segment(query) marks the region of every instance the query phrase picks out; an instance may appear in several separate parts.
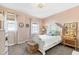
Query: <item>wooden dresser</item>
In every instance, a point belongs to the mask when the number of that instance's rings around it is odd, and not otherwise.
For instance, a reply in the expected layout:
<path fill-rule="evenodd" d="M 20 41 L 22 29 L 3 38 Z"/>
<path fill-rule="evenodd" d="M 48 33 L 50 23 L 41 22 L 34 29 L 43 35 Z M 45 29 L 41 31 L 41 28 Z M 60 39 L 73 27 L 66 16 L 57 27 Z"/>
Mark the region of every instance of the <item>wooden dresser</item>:
<path fill-rule="evenodd" d="M 76 42 L 78 42 L 77 38 L 77 34 L 78 24 L 77 22 L 74 22 L 70 23 L 65 23 L 63 29 L 63 37 L 62 35 L 63 40 L 63 44 L 73 47 L 77 48 L 78 43 Z"/>

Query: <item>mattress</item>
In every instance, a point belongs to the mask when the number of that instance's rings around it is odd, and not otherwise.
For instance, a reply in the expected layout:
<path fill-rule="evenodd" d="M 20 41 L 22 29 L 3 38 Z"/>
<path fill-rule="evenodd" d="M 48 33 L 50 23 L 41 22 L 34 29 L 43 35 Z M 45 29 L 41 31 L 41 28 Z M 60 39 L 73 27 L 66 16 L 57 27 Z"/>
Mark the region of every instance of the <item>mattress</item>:
<path fill-rule="evenodd" d="M 44 47 L 46 47 L 52 44 L 54 44 L 58 42 L 61 42 L 61 36 L 53 36 L 43 35 L 39 35 L 40 38 L 43 42 L 44 40 L 45 45 L 44 43 Z"/>

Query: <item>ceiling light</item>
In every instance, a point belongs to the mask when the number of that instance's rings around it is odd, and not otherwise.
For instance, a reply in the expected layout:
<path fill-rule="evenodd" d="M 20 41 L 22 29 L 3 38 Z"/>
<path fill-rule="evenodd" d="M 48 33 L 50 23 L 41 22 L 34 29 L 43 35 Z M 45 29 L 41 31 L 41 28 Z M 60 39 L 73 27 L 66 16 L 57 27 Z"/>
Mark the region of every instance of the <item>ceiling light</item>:
<path fill-rule="evenodd" d="M 46 7 L 47 4 L 45 3 L 35 3 L 32 5 L 39 8 L 43 8 Z"/>

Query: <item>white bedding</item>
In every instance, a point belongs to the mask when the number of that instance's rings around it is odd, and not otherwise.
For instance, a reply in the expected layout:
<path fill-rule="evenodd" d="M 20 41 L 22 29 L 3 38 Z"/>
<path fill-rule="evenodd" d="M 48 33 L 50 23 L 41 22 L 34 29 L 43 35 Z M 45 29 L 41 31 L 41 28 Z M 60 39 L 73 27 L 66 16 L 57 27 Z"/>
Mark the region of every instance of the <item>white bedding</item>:
<path fill-rule="evenodd" d="M 61 43 L 62 39 L 61 41 L 61 36 L 59 35 L 60 36 L 55 36 L 44 35 L 40 35 L 36 36 L 37 38 L 33 40 L 39 44 L 39 51 L 43 53 L 44 55 L 45 53 L 45 51 L 55 46 L 60 43 Z"/>
<path fill-rule="evenodd" d="M 55 42 L 61 41 L 61 36 L 53 36 L 43 35 L 39 35 L 39 37 L 42 41 L 46 42 L 45 43 L 44 47 L 46 47 L 52 44 L 53 43 L 57 43 Z"/>

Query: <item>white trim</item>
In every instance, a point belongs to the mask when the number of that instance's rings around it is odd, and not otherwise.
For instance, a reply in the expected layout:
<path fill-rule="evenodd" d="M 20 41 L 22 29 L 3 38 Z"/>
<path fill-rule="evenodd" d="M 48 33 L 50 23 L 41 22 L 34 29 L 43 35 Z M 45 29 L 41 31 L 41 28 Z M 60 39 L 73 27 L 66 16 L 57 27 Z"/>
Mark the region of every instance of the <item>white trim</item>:
<path fill-rule="evenodd" d="M 25 41 L 16 43 L 19 44 L 21 44 L 26 42 L 27 41 L 29 41 L 27 40 Z"/>
<path fill-rule="evenodd" d="M 8 46 L 11 46 L 16 44 L 14 43 L 12 44 L 8 44 Z"/>
<path fill-rule="evenodd" d="M 21 44 L 27 42 L 25 41 L 16 43 L 8 44 L 8 46 L 11 46 L 17 44 Z"/>
<path fill-rule="evenodd" d="M 26 42 L 28 40 L 25 41 L 16 43 L 12 44 L 8 44 L 8 46 L 11 46 L 17 44 L 21 44 Z"/>

